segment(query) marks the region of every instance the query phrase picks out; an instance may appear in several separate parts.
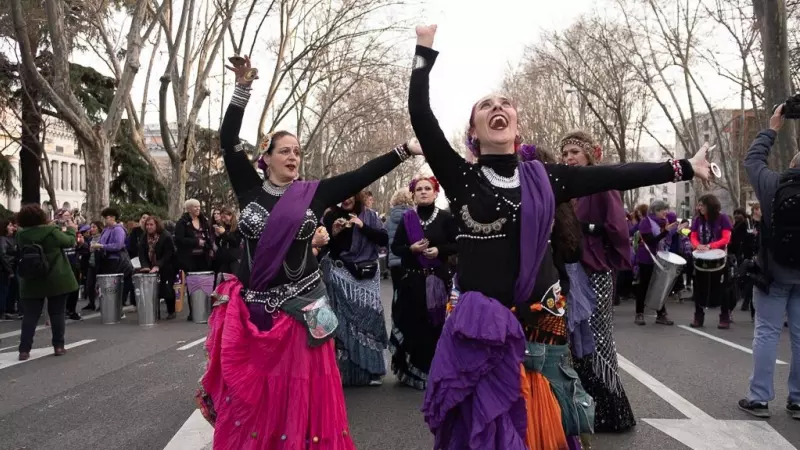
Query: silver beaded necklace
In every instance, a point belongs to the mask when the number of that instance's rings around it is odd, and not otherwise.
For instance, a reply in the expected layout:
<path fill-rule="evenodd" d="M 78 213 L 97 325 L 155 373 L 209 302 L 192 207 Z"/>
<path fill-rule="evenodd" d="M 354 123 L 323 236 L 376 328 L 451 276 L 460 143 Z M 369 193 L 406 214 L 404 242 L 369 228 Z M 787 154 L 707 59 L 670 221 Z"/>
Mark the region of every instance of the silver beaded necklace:
<path fill-rule="evenodd" d="M 515 168 L 512 176 L 508 177 L 505 177 L 498 174 L 490 167 L 486 166 L 481 166 L 481 171 L 484 176 L 489 182 L 489 183 L 498 188 L 505 189 L 512 189 L 520 187 L 519 169 Z"/>
<path fill-rule="evenodd" d="M 278 186 L 274 184 L 268 180 L 265 180 L 262 186 L 263 190 L 269 195 L 276 197 L 281 197 L 292 184 L 293 182 L 287 184 L 282 186 Z"/>
<path fill-rule="evenodd" d="M 439 207 L 434 207 L 434 209 L 431 215 L 428 219 L 423 221 L 420 217 L 420 222 L 423 228 L 423 229 L 427 229 L 428 226 L 435 220 L 437 216 L 439 211 Z"/>

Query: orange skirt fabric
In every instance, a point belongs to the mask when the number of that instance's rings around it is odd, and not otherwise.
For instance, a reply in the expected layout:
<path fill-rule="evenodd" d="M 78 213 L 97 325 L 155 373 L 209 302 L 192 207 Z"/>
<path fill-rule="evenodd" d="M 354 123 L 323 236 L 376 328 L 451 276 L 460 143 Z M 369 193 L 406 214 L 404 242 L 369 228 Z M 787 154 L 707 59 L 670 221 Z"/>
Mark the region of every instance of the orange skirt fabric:
<path fill-rule="evenodd" d="M 521 364 L 521 391 L 525 401 L 527 413 L 527 433 L 526 442 L 529 450 L 569 450 L 567 438 L 563 429 L 561 418 L 561 410 L 558 402 L 551 389 L 549 381 L 540 373 L 534 372 L 528 372 Z"/>

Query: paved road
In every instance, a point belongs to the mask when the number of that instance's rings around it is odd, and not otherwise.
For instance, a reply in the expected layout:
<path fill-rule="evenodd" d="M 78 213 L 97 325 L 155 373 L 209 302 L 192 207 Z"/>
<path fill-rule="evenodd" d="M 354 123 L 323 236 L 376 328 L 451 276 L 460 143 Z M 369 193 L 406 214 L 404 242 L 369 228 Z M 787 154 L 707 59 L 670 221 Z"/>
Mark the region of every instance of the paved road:
<path fill-rule="evenodd" d="M 180 450 L 210 448 L 210 431 L 195 411 L 192 395 L 204 366 L 202 343 L 205 328 L 182 320 L 164 323 L 148 330 L 136 326 L 136 314 L 129 314 L 122 324 L 101 326 L 99 317 L 67 325 L 67 342 L 75 345 L 64 358 L 52 357 L 48 329 L 37 331 L 35 348 L 41 348 L 41 357 L 15 365 L 19 321 L 0 324 L 0 449 L 72 450 L 99 449 Z M 616 335 L 619 353 L 635 367 L 626 366 L 635 377 L 624 371 L 621 376 L 640 423 L 634 431 L 617 435 L 597 435 L 594 440 L 594 449 L 681 449 L 706 447 L 691 443 L 693 439 L 711 448 L 728 448 L 712 435 L 715 428 L 728 437 L 730 448 L 782 448 L 757 434 L 765 429 L 751 427 L 745 422 L 719 422 L 712 419 L 745 421 L 751 418 L 734 407 L 746 389 L 751 357 L 745 351 L 751 346 L 752 325 L 742 312 L 731 330 L 704 329 L 705 333 L 725 340 L 725 344 L 681 328 L 650 325 L 641 328 L 633 324 L 633 304 L 625 303 L 618 309 Z M 418 411 L 423 394 L 397 385 L 390 375 L 382 387 L 346 389 L 350 422 L 359 450 L 431 450 L 433 441 Z M 771 406 L 774 416 L 767 422 L 786 448 L 800 447 L 800 426 L 783 412 L 788 365 L 777 366 L 777 399 Z M 642 419 L 684 419 L 688 416 L 704 427 L 687 431 L 688 447 Z M 689 322 L 692 310 L 688 304 L 672 304 L 671 315 L 680 324 Z M 779 359 L 789 362 L 788 336 L 782 336 Z M 385 306 L 390 302 L 390 286 L 383 285 Z M 758 440 L 762 445 L 746 444 L 747 437 Z M 664 429 L 670 423 L 655 423 Z"/>

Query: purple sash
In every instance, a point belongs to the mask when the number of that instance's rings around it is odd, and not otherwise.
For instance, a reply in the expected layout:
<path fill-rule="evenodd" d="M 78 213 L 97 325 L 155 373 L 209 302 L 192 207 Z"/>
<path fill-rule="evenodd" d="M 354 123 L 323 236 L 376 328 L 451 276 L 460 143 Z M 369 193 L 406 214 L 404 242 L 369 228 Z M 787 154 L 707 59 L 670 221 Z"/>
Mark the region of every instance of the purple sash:
<path fill-rule="evenodd" d="M 319 183 L 318 181 L 295 181 L 286 191 L 273 208 L 267 224 L 262 232 L 257 246 L 251 271 L 249 289 L 256 291 L 265 291 L 273 278 L 279 273 L 287 253 L 304 220 L 306 211 L 310 205 Z M 272 324 L 272 318 L 262 304 L 248 303 L 251 322 L 263 331 L 271 329 Z"/>
<path fill-rule="evenodd" d="M 432 325 L 439 326 L 443 324 L 446 316 L 446 306 L 448 298 L 448 292 L 443 280 L 439 277 L 432 273 L 426 276 L 426 300 L 429 317 Z M 403 220 L 409 244 L 413 244 L 425 238 L 423 228 L 421 224 L 420 218 L 415 210 L 411 209 L 404 213 Z M 417 254 L 416 257 L 418 262 L 423 269 L 431 269 L 441 266 L 441 261 L 438 259 L 428 259 L 422 254 Z"/>
<path fill-rule="evenodd" d="M 555 200 L 546 170 L 541 162 L 537 161 L 520 162 L 519 169 L 521 188 L 521 219 L 520 252 L 520 269 L 515 288 L 515 303 L 519 304 L 527 302 L 530 298 L 550 235 L 555 213 Z"/>

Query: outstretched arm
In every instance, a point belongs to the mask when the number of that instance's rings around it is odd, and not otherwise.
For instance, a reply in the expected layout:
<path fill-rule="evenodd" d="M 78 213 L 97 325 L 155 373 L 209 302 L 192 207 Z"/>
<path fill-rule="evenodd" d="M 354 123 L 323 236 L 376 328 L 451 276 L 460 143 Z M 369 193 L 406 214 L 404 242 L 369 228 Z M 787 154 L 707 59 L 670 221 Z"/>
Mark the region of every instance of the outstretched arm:
<path fill-rule="evenodd" d="M 409 90 L 409 110 L 412 127 L 420 143 L 424 155 L 433 172 L 451 198 L 457 194 L 463 186 L 459 178 L 468 163 L 451 147 L 436 118 L 430 105 L 429 86 L 429 75 L 438 54 L 432 47 L 436 26 L 417 26 L 417 43 Z"/>
<path fill-rule="evenodd" d="M 230 104 L 227 109 L 219 132 L 220 138 L 220 144 L 223 154 L 223 159 L 235 194 L 240 198 L 252 189 L 261 185 L 262 181 L 243 149 L 239 137 L 244 111 L 250 96 L 250 86 L 253 80 L 250 76 L 251 67 L 249 57 L 244 57 L 244 63 L 235 67 L 225 66 L 235 73 L 237 83 Z"/>
<path fill-rule="evenodd" d="M 326 208 L 341 202 L 355 195 L 374 182 L 388 173 L 412 155 L 407 145 L 402 145 L 383 155 L 373 159 L 357 169 L 328 179 L 321 180 L 314 199 Z"/>

